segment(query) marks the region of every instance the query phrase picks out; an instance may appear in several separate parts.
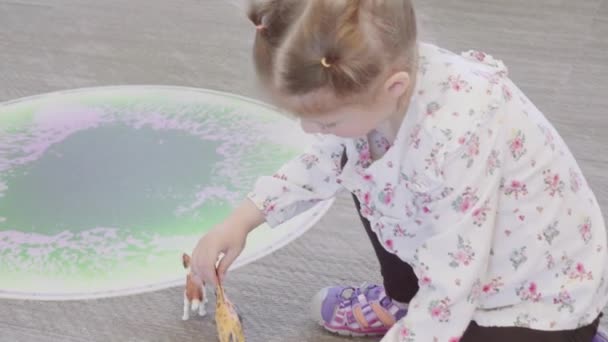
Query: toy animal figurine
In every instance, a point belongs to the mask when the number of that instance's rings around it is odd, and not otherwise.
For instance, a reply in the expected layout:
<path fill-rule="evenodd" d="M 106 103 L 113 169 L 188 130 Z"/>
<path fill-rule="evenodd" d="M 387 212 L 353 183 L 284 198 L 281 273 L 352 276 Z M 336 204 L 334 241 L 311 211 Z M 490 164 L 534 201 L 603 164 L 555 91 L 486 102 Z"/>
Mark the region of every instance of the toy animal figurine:
<path fill-rule="evenodd" d="M 184 292 L 184 297 L 183 320 L 188 320 L 190 317 L 190 311 L 198 311 L 199 316 L 206 316 L 206 311 L 205 306 L 208 301 L 204 284 L 199 287 L 195 282 L 190 267 L 191 258 L 188 254 L 184 253 L 182 257 L 184 267 L 187 271 L 186 284 Z"/>
<path fill-rule="evenodd" d="M 217 299 L 216 306 L 216 312 L 215 317 L 219 340 L 221 342 L 245 342 L 245 338 L 240 317 L 237 313 L 235 307 L 227 298 L 222 284 L 218 282 L 216 289 L 216 295 Z"/>

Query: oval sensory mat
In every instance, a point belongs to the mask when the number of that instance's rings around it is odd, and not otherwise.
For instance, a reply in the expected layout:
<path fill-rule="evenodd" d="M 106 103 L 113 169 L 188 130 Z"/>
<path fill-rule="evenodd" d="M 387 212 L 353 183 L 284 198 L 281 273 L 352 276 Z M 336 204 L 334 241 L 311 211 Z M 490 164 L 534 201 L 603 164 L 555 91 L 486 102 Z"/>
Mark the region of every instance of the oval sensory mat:
<path fill-rule="evenodd" d="M 9 298 L 57 300 L 107 297 L 152 291 L 184 283 L 184 271 L 181 265 L 181 253 L 191 251 L 202 234 L 221 221 L 252 187 L 257 177 L 274 173 L 283 163 L 298 155 L 311 141 L 293 121 L 279 114 L 271 107 L 250 99 L 230 94 L 200 89 L 154 86 L 124 86 L 83 89 L 46 94 L 0 104 L 0 297 Z M 295 239 L 314 223 L 332 204 L 327 201 L 275 229 L 263 226 L 250 235 L 246 249 L 234 266 L 239 267 L 270 253 Z"/>

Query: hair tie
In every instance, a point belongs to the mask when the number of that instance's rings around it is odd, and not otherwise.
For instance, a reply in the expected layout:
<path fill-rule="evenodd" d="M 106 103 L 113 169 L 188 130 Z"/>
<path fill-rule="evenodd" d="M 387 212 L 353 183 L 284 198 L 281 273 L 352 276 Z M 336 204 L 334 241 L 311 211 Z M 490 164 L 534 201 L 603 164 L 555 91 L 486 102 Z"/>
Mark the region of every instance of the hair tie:
<path fill-rule="evenodd" d="M 329 68 L 333 65 L 329 63 L 328 62 L 326 56 L 325 58 L 324 56 L 321 60 L 321 65 L 326 68 Z"/>

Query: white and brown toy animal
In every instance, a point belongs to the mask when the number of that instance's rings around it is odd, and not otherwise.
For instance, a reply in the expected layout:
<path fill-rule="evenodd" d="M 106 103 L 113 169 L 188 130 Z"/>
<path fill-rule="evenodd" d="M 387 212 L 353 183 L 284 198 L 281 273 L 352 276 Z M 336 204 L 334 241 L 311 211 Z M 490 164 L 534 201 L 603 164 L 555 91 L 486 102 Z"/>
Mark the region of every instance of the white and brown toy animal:
<path fill-rule="evenodd" d="M 187 272 L 186 283 L 184 294 L 183 320 L 188 320 L 190 317 L 190 311 L 198 311 L 199 316 L 206 316 L 206 311 L 205 307 L 208 301 L 206 293 L 205 285 L 199 286 L 195 283 L 190 267 L 191 258 L 188 254 L 184 253 L 182 257 L 183 261 L 183 265 Z"/>

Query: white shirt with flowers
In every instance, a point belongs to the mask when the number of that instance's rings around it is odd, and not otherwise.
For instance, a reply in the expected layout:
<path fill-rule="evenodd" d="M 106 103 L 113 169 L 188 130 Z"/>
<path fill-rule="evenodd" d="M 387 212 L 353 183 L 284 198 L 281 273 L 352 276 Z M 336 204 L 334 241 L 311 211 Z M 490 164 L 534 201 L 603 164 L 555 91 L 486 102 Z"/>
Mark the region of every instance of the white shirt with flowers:
<path fill-rule="evenodd" d="M 368 219 L 384 247 L 412 266 L 419 279 L 420 290 L 411 301 L 408 314 L 390 330 L 383 342 L 458 341 L 472 319 L 482 326 L 516 326 L 542 330 L 573 329 L 593 322 L 608 301 L 606 226 L 596 199 L 564 141 L 543 115 L 508 78 L 506 66 L 488 55 L 474 51 L 457 55 L 432 45 L 421 43 L 418 77 L 414 96 L 394 143 L 365 137 L 350 139 L 324 135 L 310 150 L 287 164 L 273 176 L 260 178 L 249 197 L 264 213 L 269 225 L 276 226 L 325 199 L 332 197 L 343 187 L 354 193 L 362 203 L 362 215 Z M 384 149 L 385 154 L 374 162 L 371 157 L 371 149 Z M 340 161 L 344 150 L 349 160 L 342 169 Z"/>

